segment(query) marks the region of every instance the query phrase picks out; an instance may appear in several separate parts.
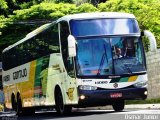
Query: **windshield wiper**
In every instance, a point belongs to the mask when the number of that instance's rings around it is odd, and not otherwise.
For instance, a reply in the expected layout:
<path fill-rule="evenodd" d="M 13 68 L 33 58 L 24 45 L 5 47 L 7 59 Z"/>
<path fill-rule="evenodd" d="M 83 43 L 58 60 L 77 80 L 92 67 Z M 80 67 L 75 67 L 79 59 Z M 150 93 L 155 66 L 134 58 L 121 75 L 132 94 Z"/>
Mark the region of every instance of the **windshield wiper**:
<path fill-rule="evenodd" d="M 79 73 L 83 74 L 82 73 L 81 67 L 79 63 L 78 58 L 76 60 L 77 67 L 78 69 L 77 68 L 78 73 Z"/>
<path fill-rule="evenodd" d="M 104 52 L 102 56 L 101 60 L 98 71 L 97 75 L 100 75 L 101 70 L 105 60 L 105 57 L 108 64 L 108 58 L 106 48 L 104 43 L 103 49 L 104 47 Z"/>
<path fill-rule="evenodd" d="M 125 64 L 123 63 L 124 66 L 128 72 L 132 74 L 132 72 L 130 68 Z"/>
<path fill-rule="evenodd" d="M 119 59 L 115 60 L 116 65 L 117 64 L 117 60 L 121 62 L 122 63 L 118 63 L 123 65 L 122 68 L 124 69 L 125 68 L 128 72 L 132 74 L 133 73 L 129 67 L 128 68 L 127 64 L 125 64 L 123 60 L 125 58 L 117 58 Z"/>

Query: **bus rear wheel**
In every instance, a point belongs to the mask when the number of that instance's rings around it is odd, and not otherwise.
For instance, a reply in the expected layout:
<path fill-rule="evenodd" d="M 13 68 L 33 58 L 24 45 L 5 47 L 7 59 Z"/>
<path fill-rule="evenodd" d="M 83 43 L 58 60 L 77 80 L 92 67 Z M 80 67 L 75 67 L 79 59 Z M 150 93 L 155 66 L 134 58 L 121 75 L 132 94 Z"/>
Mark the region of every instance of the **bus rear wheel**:
<path fill-rule="evenodd" d="M 62 92 L 60 90 L 56 90 L 55 93 L 55 100 L 56 108 L 55 108 L 58 114 L 63 115 L 61 114 L 66 114 L 71 112 L 72 108 L 73 107 L 64 105 Z"/>
<path fill-rule="evenodd" d="M 17 110 L 16 108 L 16 113 L 18 116 L 22 115 L 22 104 L 20 95 L 18 95 L 17 98 L 17 108 L 16 106 Z"/>
<path fill-rule="evenodd" d="M 125 101 L 123 100 L 117 100 L 119 101 L 115 101 L 112 105 L 113 109 L 116 111 L 122 111 L 123 110 L 125 105 Z"/>
<path fill-rule="evenodd" d="M 17 110 L 16 108 L 16 113 L 18 116 L 29 115 L 33 115 L 35 112 L 35 108 L 33 107 L 28 108 L 24 108 L 22 107 L 22 103 L 20 95 L 18 95 L 17 98 L 17 108 L 16 106 Z"/>
<path fill-rule="evenodd" d="M 17 103 L 14 95 L 12 95 L 11 100 L 12 110 L 16 111 L 17 109 Z"/>

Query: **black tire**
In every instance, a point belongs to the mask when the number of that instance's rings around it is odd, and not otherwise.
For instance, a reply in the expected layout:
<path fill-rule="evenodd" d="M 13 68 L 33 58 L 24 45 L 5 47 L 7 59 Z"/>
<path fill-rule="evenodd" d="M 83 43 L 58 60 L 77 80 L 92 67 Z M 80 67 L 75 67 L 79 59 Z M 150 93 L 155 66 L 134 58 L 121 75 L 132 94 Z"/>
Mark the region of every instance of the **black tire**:
<path fill-rule="evenodd" d="M 16 109 L 17 107 L 16 111 L 16 115 L 20 116 L 27 115 L 33 115 L 35 112 L 35 108 L 34 107 L 30 108 L 24 108 L 22 107 L 22 103 L 20 95 L 18 95 L 17 98 L 17 105 Z"/>
<path fill-rule="evenodd" d="M 12 110 L 16 111 L 17 109 L 17 103 L 14 95 L 13 94 L 11 98 Z"/>
<path fill-rule="evenodd" d="M 71 113 L 72 108 L 73 107 L 64 105 L 63 98 L 63 96 L 60 90 L 59 89 L 55 91 L 55 100 L 56 108 L 55 108 L 58 114 L 63 115 L 68 114 L 66 113 Z"/>
<path fill-rule="evenodd" d="M 17 98 L 17 104 L 16 115 L 21 116 L 22 114 L 22 104 L 20 95 L 18 95 Z"/>
<path fill-rule="evenodd" d="M 115 101 L 112 105 L 113 109 L 116 111 L 123 111 L 125 105 L 125 101 L 123 100 L 119 100 Z"/>
<path fill-rule="evenodd" d="M 29 107 L 27 108 L 23 108 L 22 111 L 23 115 L 34 115 L 35 113 L 35 108 L 33 107 Z"/>

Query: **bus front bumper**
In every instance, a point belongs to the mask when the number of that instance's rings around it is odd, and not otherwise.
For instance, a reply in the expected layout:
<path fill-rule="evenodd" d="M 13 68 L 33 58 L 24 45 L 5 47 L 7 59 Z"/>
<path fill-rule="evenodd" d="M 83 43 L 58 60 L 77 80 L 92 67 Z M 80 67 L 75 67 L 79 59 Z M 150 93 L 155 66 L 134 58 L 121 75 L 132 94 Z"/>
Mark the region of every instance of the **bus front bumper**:
<path fill-rule="evenodd" d="M 142 100 L 147 98 L 147 89 L 145 88 L 126 88 L 128 89 L 123 89 L 107 90 L 79 90 L 79 105 L 85 107 L 90 106 L 107 105 L 112 105 L 112 103 L 118 100 Z"/>

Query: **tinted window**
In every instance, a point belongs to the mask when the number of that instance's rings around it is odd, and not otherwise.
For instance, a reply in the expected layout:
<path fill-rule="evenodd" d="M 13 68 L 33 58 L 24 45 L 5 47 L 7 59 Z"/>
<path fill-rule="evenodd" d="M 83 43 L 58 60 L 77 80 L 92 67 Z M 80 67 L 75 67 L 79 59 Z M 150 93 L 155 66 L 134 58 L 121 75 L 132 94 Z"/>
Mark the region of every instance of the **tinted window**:
<path fill-rule="evenodd" d="M 8 51 L 7 50 L 4 54 L 3 52 L 3 69 L 6 70 L 10 69 L 17 66 L 24 64 L 38 58 L 54 53 L 58 53 L 60 52 L 59 41 L 58 29 L 58 25 L 56 24 L 46 30 L 45 30 L 37 35 L 33 37 L 21 44 L 17 46 L 16 46 Z"/>

